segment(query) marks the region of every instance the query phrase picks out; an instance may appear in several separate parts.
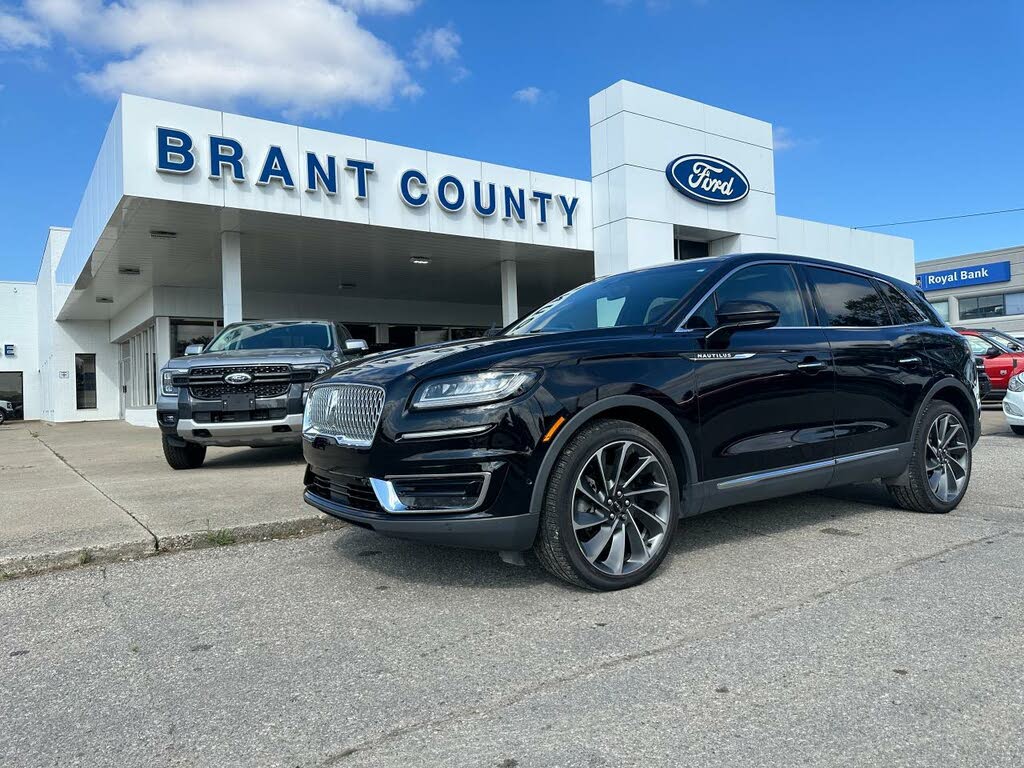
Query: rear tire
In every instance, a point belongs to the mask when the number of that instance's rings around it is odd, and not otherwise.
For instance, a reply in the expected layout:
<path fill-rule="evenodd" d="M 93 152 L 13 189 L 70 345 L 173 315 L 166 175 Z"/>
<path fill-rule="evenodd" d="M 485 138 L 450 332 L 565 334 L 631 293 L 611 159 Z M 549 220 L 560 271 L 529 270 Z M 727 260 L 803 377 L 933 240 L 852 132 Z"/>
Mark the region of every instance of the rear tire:
<path fill-rule="evenodd" d="M 1010 425 L 1011 429 L 1014 434 L 1020 435 L 1024 435 L 1024 425 Z"/>
<path fill-rule="evenodd" d="M 542 565 L 553 575 L 576 586 L 593 590 L 617 590 L 637 585 L 652 575 L 668 554 L 678 523 L 681 493 L 671 457 L 655 436 L 632 422 L 602 418 L 583 427 L 563 448 L 549 477 L 540 517 L 538 538 L 534 550 Z"/>
<path fill-rule="evenodd" d="M 966 422 L 959 410 L 947 402 L 934 400 L 924 408 L 915 427 L 912 439 L 912 453 L 903 482 L 887 485 L 889 492 L 898 505 L 905 509 L 922 513 L 945 514 L 956 508 L 968 489 L 972 464 L 972 441 Z"/>
<path fill-rule="evenodd" d="M 162 436 L 162 442 L 164 455 L 168 464 L 172 469 L 179 470 L 195 469 L 203 464 L 206 453 L 206 446 L 188 442 L 183 446 L 176 446 L 171 444 L 167 436 Z"/>

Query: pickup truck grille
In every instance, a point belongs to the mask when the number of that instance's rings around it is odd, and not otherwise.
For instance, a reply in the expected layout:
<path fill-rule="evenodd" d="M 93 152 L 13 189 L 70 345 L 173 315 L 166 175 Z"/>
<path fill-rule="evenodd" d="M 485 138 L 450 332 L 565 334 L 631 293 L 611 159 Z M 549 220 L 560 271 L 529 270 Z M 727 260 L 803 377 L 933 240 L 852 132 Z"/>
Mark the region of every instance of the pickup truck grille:
<path fill-rule="evenodd" d="M 292 378 L 292 370 L 290 365 L 241 365 L 237 366 L 220 366 L 198 367 L 190 370 L 188 376 L 188 384 L 191 396 L 201 400 L 216 400 L 228 394 L 243 392 L 253 392 L 258 398 L 277 397 L 287 394 Z M 244 373 L 254 377 L 249 384 L 233 385 L 226 382 L 224 377 L 233 373 Z"/>
<path fill-rule="evenodd" d="M 328 384 L 311 390 L 306 406 L 305 430 L 308 434 L 329 436 L 341 444 L 359 447 L 367 447 L 372 443 L 384 405 L 385 393 L 381 387 L 358 384 Z"/>

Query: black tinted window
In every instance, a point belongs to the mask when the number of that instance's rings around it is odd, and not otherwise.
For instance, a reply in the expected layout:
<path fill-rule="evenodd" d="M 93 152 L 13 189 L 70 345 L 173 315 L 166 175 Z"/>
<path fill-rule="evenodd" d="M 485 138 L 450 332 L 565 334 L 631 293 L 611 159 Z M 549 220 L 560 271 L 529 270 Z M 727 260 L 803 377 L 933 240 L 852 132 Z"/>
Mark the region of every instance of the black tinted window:
<path fill-rule="evenodd" d="M 715 323 L 715 311 L 725 302 L 737 300 L 754 300 L 766 302 L 776 307 L 780 312 L 779 327 L 805 327 L 808 323 L 803 299 L 791 267 L 784 264 L 762 264 L 744 268 L 727 278 L 693 315 L 687 326 L 691 328 L 713 327 Z"/>
<path fill-rule="evenodd" d="M 901 290 L 890 284 L 883 282 L 879 283 L 889 302 L 889 308 L 893 318 L 893 322 L 897 324 L 912 324 L 922 322 L 924 319 L 922 315 Z"/>
<path fill-rule="evenodd" d="M 876 327 L 890 325 L 892 321 L 881 294 L 877 290 L 870 279 L 848 273 L 808 266 L 807 270 L 814 284 L 824 315 L 821 319 L 822 323 L 835 327 Z"/>

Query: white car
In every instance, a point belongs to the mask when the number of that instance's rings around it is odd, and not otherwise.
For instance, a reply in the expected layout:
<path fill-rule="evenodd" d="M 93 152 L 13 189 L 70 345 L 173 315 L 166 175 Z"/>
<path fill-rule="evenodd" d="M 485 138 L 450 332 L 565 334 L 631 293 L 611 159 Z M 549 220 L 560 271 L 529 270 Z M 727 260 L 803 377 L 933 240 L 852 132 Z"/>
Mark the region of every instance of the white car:
<path fill-rule="evenodd" d="M 1006 394 L 1002 402 L 1003 411 L 1008 423 L 1015 434 L 1024 435 L 1024 372 L 1012 376 L 1009 380 Z"/>

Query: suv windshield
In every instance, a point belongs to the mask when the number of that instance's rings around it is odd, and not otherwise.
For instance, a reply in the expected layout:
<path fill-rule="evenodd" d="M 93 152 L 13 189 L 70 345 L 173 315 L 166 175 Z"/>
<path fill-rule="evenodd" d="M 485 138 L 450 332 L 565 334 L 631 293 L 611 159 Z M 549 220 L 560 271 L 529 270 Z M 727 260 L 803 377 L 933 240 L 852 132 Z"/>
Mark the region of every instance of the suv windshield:
<path fill-rule="evenodd" d="M 512 326 L 506 333 L 511 336 L 535 333 L 577 331 L 616 327 L 643 326 L 659 323 L 687 295 L 698 282 L 717 266 L 717 261 L 697 260 L 672 266 L 610 276 L 579 287 L 545 304 Z"/>
<path fill-rule="evenodd" d="M 291 348 L 310 348 L 326 350 L 333 347 L 329 324 L 294 321 L 264 321 L 231 325 L 224 329 L 209 345 L 205 351 L 210 352 Z"/>
<path fill-rule="evenodd" d="M 990 338 L 993 341 L 1012 352 L 1020 352 L 1024 351 L 1024 345 L 1020 340 L 999 331 L 993 330 L 985 332 L 985 336 Z"/>

